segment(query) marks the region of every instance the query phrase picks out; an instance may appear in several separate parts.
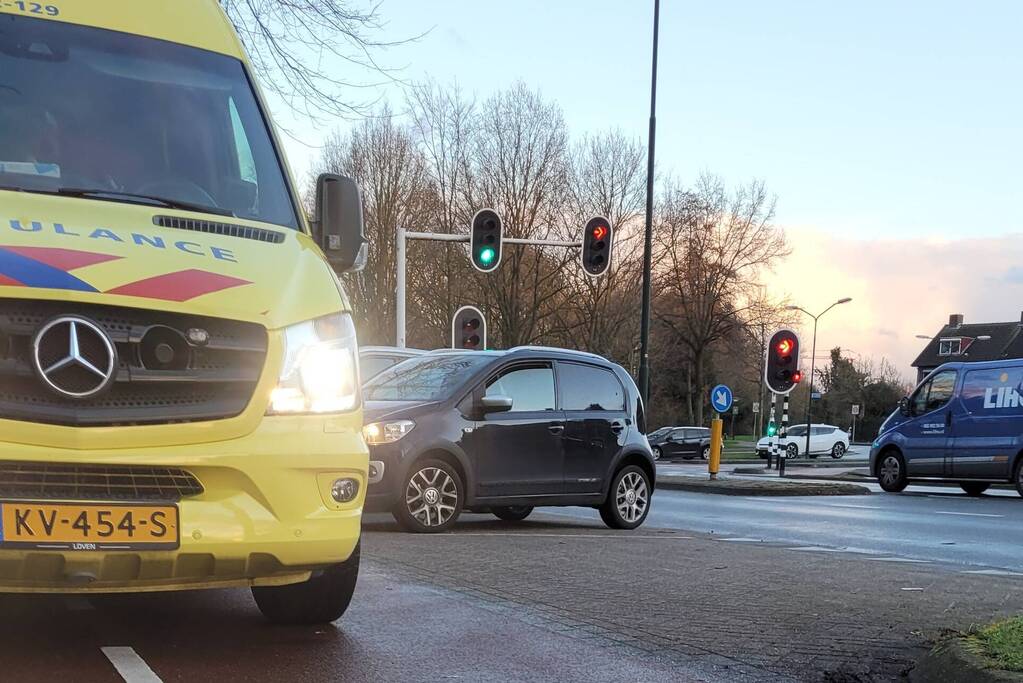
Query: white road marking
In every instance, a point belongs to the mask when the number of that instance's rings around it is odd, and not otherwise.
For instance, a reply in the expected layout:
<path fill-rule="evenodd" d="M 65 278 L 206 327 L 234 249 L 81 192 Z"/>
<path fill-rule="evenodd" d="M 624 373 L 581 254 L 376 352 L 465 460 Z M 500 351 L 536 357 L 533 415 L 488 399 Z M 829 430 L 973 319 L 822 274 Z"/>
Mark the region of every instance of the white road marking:
<path fill-rule="evenodd" d="M 858 509 L 881 510 L 885 508 L 878 506 L 862 505 L 848 504 L 822 504 L 823 507 L 843 508 Z"/>
<path fill-rule="evenodd" d="M 162 683 L 161 680 L 142 658 L 130 647 L 103 647 L 101 650 L 126 683 Z"/>
<path fill-rule="evenodd" d="M 805 547 L 791 547 L 785 549 L 795 551 L 820 552 L 846 552 L 845 549 L 814 546 L 807 546 Z"/>
<path fill-rule="evenodd" d="M 728 542 L 740 542 L 747 543 L 758 542 L 762 542 L 763 539 L 737 537 L 738 538 L 718 538 L 717 541 Z"/>
<path fill-rule="evenodd" d="M 1005 516 L 998 514 L 978 513 L 960 512 L 948 511 L 935 511 L 935 514 L 963 516 L 985 517 L 990 518 L 1001 518 Z"/>
<path fill-rule="evenodd" d="M 1023 577 L 1023 573 L 994 569 L 985 569 L 983 570 L 968 570 L 961 572 L 966 574 L 1000 576 L 1010 576 Z"/>
<path fill-rule="evenodd" d="M 866 558 L 870 561 L 902 563 L 915 563 L 922 564 L 931 563 L 931 561 L 918 559 L 895 557 L 875 557 L 871 558 Z"/>

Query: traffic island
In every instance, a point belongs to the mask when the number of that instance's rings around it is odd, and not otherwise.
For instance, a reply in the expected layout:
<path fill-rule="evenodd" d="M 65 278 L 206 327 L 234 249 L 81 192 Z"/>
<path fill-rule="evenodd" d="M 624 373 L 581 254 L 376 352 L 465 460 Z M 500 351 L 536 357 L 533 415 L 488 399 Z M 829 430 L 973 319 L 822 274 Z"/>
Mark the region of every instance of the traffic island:
<path fill-rule="evenodd" d="M 810 482 L 779 480 L 759 480 L 728 478 L 713 480 L 700 479 L 695 477 L 663 475 L 657 478 L 656 486 L 660 489 L 687 491 L 712 494 L 746 496 L 824 496 L 847 495 L 867 495 L 872 492 L 865 487 L 853 484 L 832 482 Z"/>
<path fill-rule="evenodd" d="M 969 635 L 952 638 L 939 643 L 912 672 L 912 680 L 917 683 L 941 682 L 946 683 L 1023 683 L 1023 618 L 1015 618 L 981 629 Z"/>

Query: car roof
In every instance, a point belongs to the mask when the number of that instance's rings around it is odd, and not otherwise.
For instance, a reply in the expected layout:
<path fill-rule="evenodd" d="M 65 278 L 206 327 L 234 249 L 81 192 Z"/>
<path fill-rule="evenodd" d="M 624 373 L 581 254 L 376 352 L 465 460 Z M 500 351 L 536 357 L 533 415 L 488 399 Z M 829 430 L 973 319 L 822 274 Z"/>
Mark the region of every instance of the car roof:
<path fill-rule="evenodd" d="M 587 352 L 555 347 L 533 346 L 521 346 L 505 350 L 488 349 L 484 351 L 475 351 L 460 349 L 440 349 L 428 352 L 432 354 L 484 354 L 497 357 L 521 358 L 551 358 L 563 360 L 569 360 L 588 361 L 607 366 L 616 365 L 611 361 L 599 355 Z"/>
<path fill-rule="evenodd" d="M 385 346 L 363 346 L 359 348 L 360 354 L 379 353 L 384 353 L 394 355 L 405 355 L 409 357 L 423 355 L 430 352 L 426 350 L 410 348 L 405 348 Z"/>

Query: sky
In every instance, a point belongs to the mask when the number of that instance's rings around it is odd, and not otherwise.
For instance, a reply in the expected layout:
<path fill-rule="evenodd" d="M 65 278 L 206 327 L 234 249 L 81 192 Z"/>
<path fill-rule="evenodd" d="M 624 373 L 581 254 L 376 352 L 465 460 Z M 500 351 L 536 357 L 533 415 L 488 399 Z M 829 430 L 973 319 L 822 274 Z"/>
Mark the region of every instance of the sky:
<path fill-rule="evenodd" d="M 776 224 L 786 230 L 795 253 L 766 280 L 772 295 L 817 311 L 843 295 L 854 299 L 820 320 L 818 348 L 841 346 L 867 357 L 888 357 L 910 378 L 909 364 L 923 346 L 916 334 L 935 334 L 951 313 L 964 313 L 967 321 L 1018 320 L 1023 306 L 1023 218 L 1019 205 L 1023 143 L 1023 43 L 1019 40 L 1023 3 L 930 1 L 837 3 L 740 1 L 704 3 L 663 0 L 661 14 L 656 153 L 658 174 L 689 182 L 708 170 L 734 185 L 761 178 L 778 198 Z M 387 51 L 379 58 L 408 81 L 429 77 L 483 97 L 520 79 L 560 104 L 573 135 L 616 128 L 646 143 L 648 115 L 653 0 L 382 1 L 386 37 L 397 40 L 428 32 L 419 40 Z M 347 128 L 348 121 L 318 128 L 274 109 L 295 138 L 286 142 L 289 157 L 302 178 L 331 127 Z M 400 104 L 400 89 L 390 86 L 379 94 Z"/>

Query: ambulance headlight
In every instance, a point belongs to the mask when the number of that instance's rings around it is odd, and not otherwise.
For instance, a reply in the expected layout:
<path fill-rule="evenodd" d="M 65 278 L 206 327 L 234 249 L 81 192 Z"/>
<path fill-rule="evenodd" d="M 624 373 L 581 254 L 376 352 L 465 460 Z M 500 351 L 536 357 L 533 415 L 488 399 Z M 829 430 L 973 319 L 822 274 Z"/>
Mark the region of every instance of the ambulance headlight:
<path fill-rule="evenodd" d="M 284 330 L 284 358 L 277 386 L 271 393 L 268 414 L 322 413 L 350 411 L 357 407 L 360 399 L 358 374 L 356 334 L 350 315 L 346 313 L 337 313 L 290 326 Z"/>

